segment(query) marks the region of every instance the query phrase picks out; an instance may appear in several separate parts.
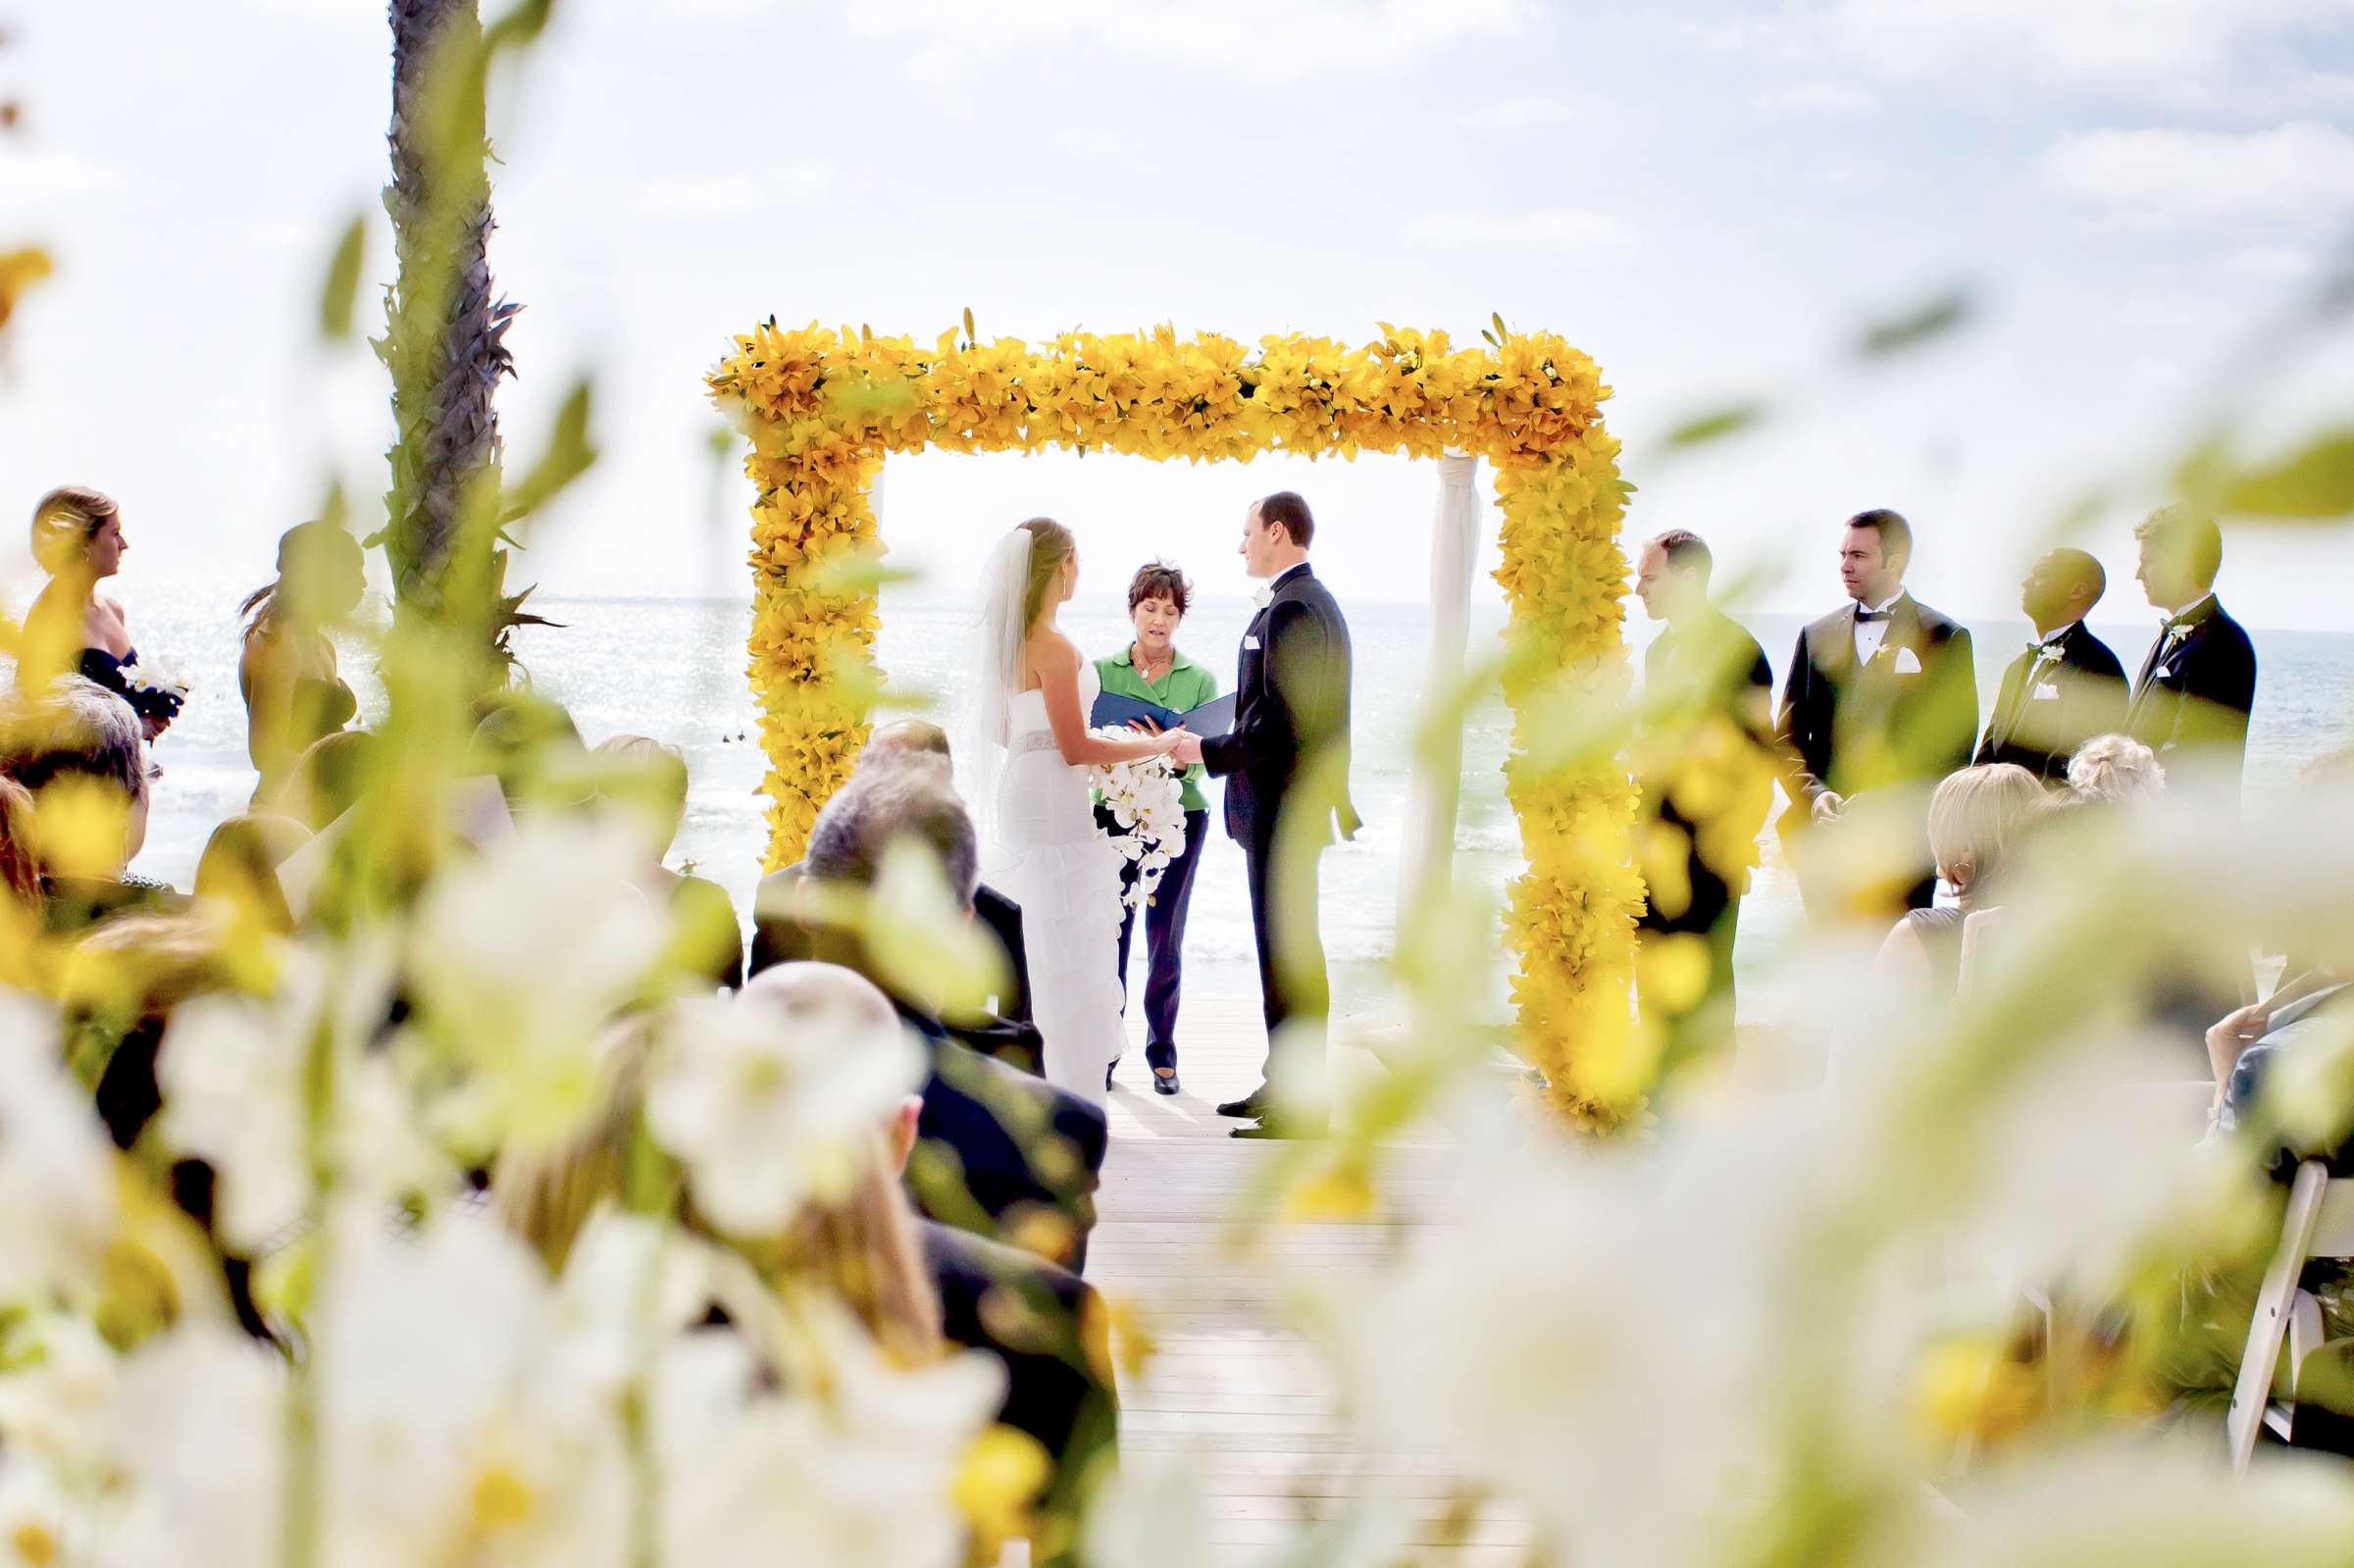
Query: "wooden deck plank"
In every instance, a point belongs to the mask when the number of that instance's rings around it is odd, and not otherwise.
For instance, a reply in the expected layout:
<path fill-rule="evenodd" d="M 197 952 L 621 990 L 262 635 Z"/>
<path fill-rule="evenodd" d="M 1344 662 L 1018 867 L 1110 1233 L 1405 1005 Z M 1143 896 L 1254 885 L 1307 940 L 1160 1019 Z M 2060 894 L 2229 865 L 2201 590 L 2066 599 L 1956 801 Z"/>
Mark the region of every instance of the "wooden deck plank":
<path fill-rule="evenodd" d="M 1257 1563 L 1307 1525 L 1379 1504 L 1403 1516 L 1413 1561 L 1463 1568 L 1523 1561 L 1529 1530 L 1510 1508 L 1486 1502 L 1456 1519 L 1459 1466 L 1442 1454 L 1415 1452 L 1366 1430 L 1341 1407 L 1336 1374 L 1285 1318 L 1285 1301 L 1304 1282 L 1371 1277 L 1403 1253 L 1439 1214 L 1452 1178 L 1454 1150 L 1428 1141 L 1387 1149 L 1376 1211 L 1365 1220 L 1241 1228 L 1234 1221 L 1287 1146 L 1231 1139 L 1213 1105 L 1255 1087 L 1265 1044 L 1255 1006 L 1196 1000 L 1187 1004 L 1179 1029 L 1184 1093 L 1158 1097 L 1148 1088 L 1140 1019 L 1131 1020 L 1131 1050 L 1107 1105 L 1112 1137 L 1086 1273 L 1152 1341 L 1144 1366 L 1121 1377 L 1123 1446 L 1139 1464 L 1182 1461 L 1203 1486 L 1218 1562 Z M 1372 1057 L 1348 1043 L 1353 1029 L 1345 1020 L 1335 1028 L 1335 1077 L 1380 1070 Z"/>

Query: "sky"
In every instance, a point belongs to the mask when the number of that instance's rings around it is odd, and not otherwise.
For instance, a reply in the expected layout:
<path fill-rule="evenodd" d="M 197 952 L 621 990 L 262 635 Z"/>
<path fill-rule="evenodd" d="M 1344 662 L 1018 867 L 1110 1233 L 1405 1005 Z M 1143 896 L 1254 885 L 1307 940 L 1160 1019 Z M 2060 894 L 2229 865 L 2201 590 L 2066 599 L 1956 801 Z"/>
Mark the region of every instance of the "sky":
<path fill-rule="evenodd" d="M 527 463 L 574 378 L 593 374 L 602 462 L 539 522 L 513 575 L 548 595 L 742 593 L 747 482 L 713 459 L 703 378 L 739 331 L 771 315 L 933 336 L 971 309 L 984 336 L 1151 327 L 1370 339 L 1383 320 L 1475 336 L 1490 315 L 1566 334 L 1602 365 L 1633 497 L 1629 537 L 1693 527 L 1759 609 L 1830 609 L 1839 520 L 1867 506 L 1897 506 L 1916 523 L 1915 593 L 1959 616 L 2009 616 L 2025 561 L 2080 495 L 2106 493 L 2076 536 L 2111 565 L 2110 618 L 2132 614 L 2130 523 L 2158 498 L 2170 457 L 2221 408 L 2259 451 L 2354 407 L 2347 335 L 2302 326 L 2254 362 L 2246 347 L 2314 293 L 2354 235 L 2354 0 L 1820 0 L 1627 7 L 1505 0 L 559 0 L 548 35 L 494 90 L 496 278 L 525 308 L 509 337 L 522 373 L 498 399 L 512 459 Z M 0 94 L 24 101 L 22 129 L 0 139 L 0 244 L 48 243 L 60 272 L 13 323 L 0 377 L 0 514 L 21 515 L 52 483 L 96 483 L 122 500 L 132 544 L 122 590 L 264 581 L 277 532 L 316 511 L 330 477 L 381 495 L 388 384 L 365 346 L 318 342 L 314 303 L 333 240 L 354 214 L 370 214 L 369 301 L 392 270 L 381 206 L 390 51 L 377 0 L 0 0 Z M 882 511 L 896 562 L 951 595 L 1012 522 L 1049 512 L 1078 530 L 1088 593 L 1114 594 L 1142 559 L 1176 558 L 1212 593 L 1244 589 L 1232 547 L 1251 498 L 1294 486 L 1316 504 L 1318 568 L 1344 599 L 1420 596 L 1436 473 L 1399 460 L 1176 467 L 1119 458 L 925 456 L 892 462 Z M 2222 592 L 2254 625 L 2354 630 L 2354 534 L 2233 530 Z M 1896 361 L 1859 362 L 1859 332 L 1957 288 L 1975 302 L 1968 327 Z M 1663 437 L 1697 413 L 1750 398 L 1771 416 L 1743 438 L 1678 452 Z M 21 589 L 27 564 L 9 525 L 0 579 Z"/>

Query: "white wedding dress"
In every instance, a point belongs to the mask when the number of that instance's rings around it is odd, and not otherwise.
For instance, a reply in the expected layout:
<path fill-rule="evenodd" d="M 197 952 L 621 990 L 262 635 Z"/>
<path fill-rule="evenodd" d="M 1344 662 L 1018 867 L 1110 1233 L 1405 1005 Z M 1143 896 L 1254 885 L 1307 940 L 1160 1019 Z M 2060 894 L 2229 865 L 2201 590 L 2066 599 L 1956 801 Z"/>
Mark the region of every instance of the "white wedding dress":
<path fill-rule="evenodd" d="M 1096 824 L 1086 771 L 1063 760 L 1049 724 L 1043 691 L 1013 692 L 1005 710 L 1006 748 L 994 801 L 995 841 L 990 871 L 992 884 L 1020 906 L 1034 1020 L 1043 1037 L 1047 1079 L 1100 1106 L 1103 1102 L 1105 1068 L 1122 1053 L 1122 991 L 1117 971 L 1121 856 Z M 1091 711 L 1101 686 L 1092 663 L 1080 662 L 1078 703 L 1082 715 Z"/>

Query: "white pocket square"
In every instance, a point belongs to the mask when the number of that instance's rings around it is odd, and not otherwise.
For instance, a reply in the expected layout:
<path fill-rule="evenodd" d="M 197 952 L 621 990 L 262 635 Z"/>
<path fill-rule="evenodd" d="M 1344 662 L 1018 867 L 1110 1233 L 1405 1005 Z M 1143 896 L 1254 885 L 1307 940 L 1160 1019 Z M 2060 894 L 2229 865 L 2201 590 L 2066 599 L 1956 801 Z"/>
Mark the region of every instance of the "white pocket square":
<path fill-rule="evenodd" d="M 1894 671 L 1899 674 L 1918 674 L 1921 672 L 1922 666 L 1917 654 L 1909 647 L 1899 649 L 1896 654 L 1893 667 Z"/>
<path fill-rule="evenodd" d="M 1245 650 L 1256 650 L 1260 648 L 1260 641 L 1256 635 L 1246 635 L 1242 644 Z"/>
<path fill-rule="evenodd" d="M 2057 700 L 2060 694 L 2056 684 L 2045 683 L 2037 685 L 2032 694 L 2031 700 Z"/>
<path fill-rule="evenodd" d="M 2172 679 L 2174 673 L 2170 666 L 2160 665 L 2154 673 L 2154 679 L 2162 681 Z"/>

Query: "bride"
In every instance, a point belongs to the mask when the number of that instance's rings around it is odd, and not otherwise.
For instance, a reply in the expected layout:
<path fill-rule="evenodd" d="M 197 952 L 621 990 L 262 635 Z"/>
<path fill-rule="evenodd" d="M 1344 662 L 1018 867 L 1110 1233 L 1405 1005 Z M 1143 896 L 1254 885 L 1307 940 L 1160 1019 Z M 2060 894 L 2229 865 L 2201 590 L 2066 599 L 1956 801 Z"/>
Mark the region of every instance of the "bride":
<path fill-rule="evenodd" d="M 1117 970 L 1120 856 L 1096 825 L 1085 768 L 1172 752 L 1183 731 L 1116 742 L 1091 734 L 1088 718 L 1100 688 L 1094 667 L 1056 626 L 1056 611 L 1074 593 L 1079 564 L 1072 533 L 1056 522 L 1037 517 L 1012 530 L 994 550 L 985 577 L 978 688 L 969 754 L 979 766 L 973 802 L 982 818 L 991 883 L 1020 904 L 1034 1017 L 1043 1037 L 1046 1077 L 1100 1106 L 1122 1042 L 1122 990 Z"/>

